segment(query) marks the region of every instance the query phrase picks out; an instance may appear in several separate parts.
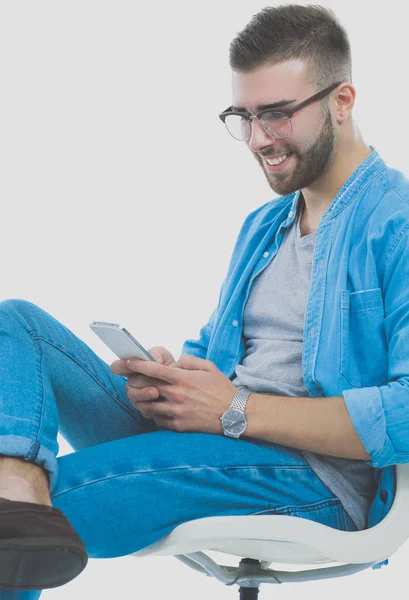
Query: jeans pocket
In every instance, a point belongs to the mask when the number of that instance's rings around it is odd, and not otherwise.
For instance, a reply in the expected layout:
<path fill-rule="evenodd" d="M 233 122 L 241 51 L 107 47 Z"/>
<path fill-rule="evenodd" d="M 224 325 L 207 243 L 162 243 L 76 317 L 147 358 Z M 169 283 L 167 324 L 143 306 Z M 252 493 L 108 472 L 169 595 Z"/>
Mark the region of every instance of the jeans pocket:
<path fill-rule="evenodd" d="M 340 355 L 340 372 L 352 386 L 363 387 L 380 385 L 388 380 L 388 354 L 387 343 L 384 328 L 384 307 L 382 293 L 380 288 L 352 292 L 348 290 L 341 290 Z"/>
<path fill-rule="evenodd" d="M 340 528 L 344 531 L 358 531 L 358 529 L 354 522 L 349 515 L 345 509 L 341 505 L 341 510 L 342 514 L 341 518 L 342 522 L 342 527 Z"/>
<path fill-rule="evenodd" d="M 282 515 L 291 516 L 308 519 L 328 526 L 340 530 L 353 530 L 346 527 L 352 527 L 356 528 L 352 522 L 347 521 L 346 517 L 349 518 L 338 498 L 334 498 L 321 501 L 317 503 L 298 506 L 286 506 L 277 508 L 273 508 L 253 513 L 253 515 Z"/>

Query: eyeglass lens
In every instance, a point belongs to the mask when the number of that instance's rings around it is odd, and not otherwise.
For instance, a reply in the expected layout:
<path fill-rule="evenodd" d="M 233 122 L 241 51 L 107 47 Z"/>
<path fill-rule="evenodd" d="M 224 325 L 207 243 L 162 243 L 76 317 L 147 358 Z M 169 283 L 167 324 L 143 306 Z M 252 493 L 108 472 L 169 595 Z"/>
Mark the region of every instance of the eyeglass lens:
<path fill-rule="evenodd" d="M 291 121 L 289 117 L 283 113 L 275 112 L 268 112 L 263 114 L 260 120 L 264 130 L 270 135 L 277 138 L 283 138 L 288 137 L 291 133 Z M 251 136 L 251 128 L 252 126 L 250 120 L 238 115 L 228 115 L 225 119 L 225 124 L 230 134 L 236 139 L 242 141 L 247 141 Z"/>

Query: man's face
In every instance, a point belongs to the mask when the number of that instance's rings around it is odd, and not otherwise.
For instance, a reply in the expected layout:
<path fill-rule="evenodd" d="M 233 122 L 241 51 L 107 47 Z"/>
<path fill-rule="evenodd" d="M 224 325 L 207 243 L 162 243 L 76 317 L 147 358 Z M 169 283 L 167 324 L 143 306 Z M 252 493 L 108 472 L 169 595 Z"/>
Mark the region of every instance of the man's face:
<path fill-rule="evenodd" d="M 265 132 L 259 121 L 253 119 L 251 138 L 246 142 L 262 169 L 272 190 L 279 195 L 284 196 L 308 187 L 329 169 L 334 159 L 338 140 L 337 131 L 333 125 L 329 108 L 323 114 L 322 101 L 318 101 L 302 109 L 292 117 L 292 133 L 288 138 L 276 139 Z M 317 92 L 308 81 L 308 64 L 299 60 L 291 60 L 280 64 L 261 67 L 250 73 L 233 72 L 232 84 L 233 90 L 233 106 L 246 110 L 254 115 L 258 112 L 257 106 L 288 100 L 295 100 L 281 107 L 281 110 L 290 109 Z M 275 169 L 270 167 L 264 159 L 283 154 L 288 152 L 292 153 L 282 166 Z"/>

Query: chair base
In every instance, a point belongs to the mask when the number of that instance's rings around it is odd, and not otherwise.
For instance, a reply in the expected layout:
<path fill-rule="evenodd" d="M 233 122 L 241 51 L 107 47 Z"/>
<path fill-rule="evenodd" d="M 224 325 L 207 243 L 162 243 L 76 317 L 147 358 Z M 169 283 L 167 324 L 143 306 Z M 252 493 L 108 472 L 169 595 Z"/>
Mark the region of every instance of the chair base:
<path fill-rule="evenodd" d="M 261 586 L 257 585 L 249 587 L 247 586 L 239 585 L 239 600 L 258 600 L 259 588 Z M 245 558 L 240 561 L 239 568 L 243 568 L 245 569 L 247 568 L 242 566 L 247 565 L 252 565 L 249 569 L 253 571 L 254 568 L 258 569 L 262 566 L 259 560 Z"/>
<path fill-rule="evenodd" d="M 259 591 L 259 587 L 255 588 L 247 588 L 239 587 L 239 600 L 257 600 L 258 598 Z"/>
<path fill-rule="evenodd" d="M 257 600 L 261 583 L 271 583 L 280 584 L 286 582 L 314 581 L 318 579 L 334 578 L 353 574 L 373 566 L 375 563 L 347 564 L 339 566 L 326 567 L 319 569 L 314 569 L 295 571 L 279 571 L 267 568 L 269 562 L 248 558 L 241 559 L 238 567 L 219 565 L 203 552 L 196 552 L 188 554 L 174 556 L 188 566 L 209 576 L 213 576 L 226 585 L 238 584 L 240 600 Z"/>

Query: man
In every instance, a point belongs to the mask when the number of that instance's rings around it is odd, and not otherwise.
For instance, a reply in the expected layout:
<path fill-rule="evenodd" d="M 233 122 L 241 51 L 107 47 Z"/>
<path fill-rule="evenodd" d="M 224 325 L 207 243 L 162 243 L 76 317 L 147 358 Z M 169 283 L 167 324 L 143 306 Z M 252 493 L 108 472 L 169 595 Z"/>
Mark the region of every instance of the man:
<path fill-rule="evenodd" d="M 0 303 L 0 341 L 3 359 L 0 393 L 3 426 L 0 451 L 0 588 L 35 590 L 61 585 L 82 572 L 88 556 L 108 558 L 128 554 L 159 540 L 180 523 L 207 516 L 250 514 L 289 514 L 348 531 L 375 525 L 385 516 L 393 502 L 395 466 L 409 457 L 409 358 L 409 291 L 406 284 L 409 274 L 409 181 L 396 170 L 389 169 L 374 148 L 365 144 L 351 116 L 355 97 L 347 35 L 328 8 L 291 5 L 261 10 L 231 44 L 230 61 L 233 73 L 233 105 L 220 115 L 232 136 L 248 145 L 273 191 L 281 195 L 247 215 L 239 234 L 217 305 L 197 340 L 186 340 L 178 362 L 165 347 L 149 349 L 158 362 L 116 360 L 110 368 L 67 328 L 29 301 L 9 300 Z M 17 529 L 21 543 L 13 547 L 13 562 L 19 565 L 18 577 L 6 559 L 11 549 L 5 519 Z M 56 459 L 58 429 L 76 451 Z M 63 548 L 66 563 L 55 566 Z M 47 546 L 47 558 L 36 551 Z M 28 600 L 40 597 L 33 590 Z M 26 521 L 17 520 L 24 510 Z"/>
<path fill-rule="evenodd" d="M 313 469 L 342 502 L 358 529 L 365 529 L 379 474 L 373 470 L 405 460 L 409 447 L 409 435 L 403 436 L 405 421 L 398 423 L 398 405 L 408 419 L 409 382 L 409 367 L 405 352 L 409 296 L 404 289 L 408 268 L 408 181 L 399 173 L 388 168 L 373 147 L 366 144 L 352 116 L 356 92 L 351 82 L 351 56 L 346 34 L 324 7 L 287 6 L 262 10 L 230 46 L 233 104 L 220 115 L 231 136 L 246 143 L 261 167 L 273 192 L 285 197 L 268 203 L 249 215 L 240 232 L 216 311 L 202 330 L 199 341 L 188 340 L 184 345 L 181 359 L 172 366 L 188 370 L 184 374 L 142 361 L 131 361 L 139 375 L 129 379 L 129 396 L 140 411 L 161 425 L 179 431 L 224 432 L 217 418 L 222 404 L 228 406 L 235 393 L 207 362 L 192 359 L 190 355 L 213 361 L 234 384 L 248 390 L 240 434 L 301 450 Z M 151 390 L 159 392 L 165 403 L 147 402 Z M 170 396 L 172 386 L 178 386 L 179 396 Z M 209 372 L 200 381 L 196 370 Z M 167 382 L 155 385 L 150 376 Z M 116 373 L 124 363 L 113 364 Z M 309 41 L 308 50 L 303 50 L 303 41 Z"/>

